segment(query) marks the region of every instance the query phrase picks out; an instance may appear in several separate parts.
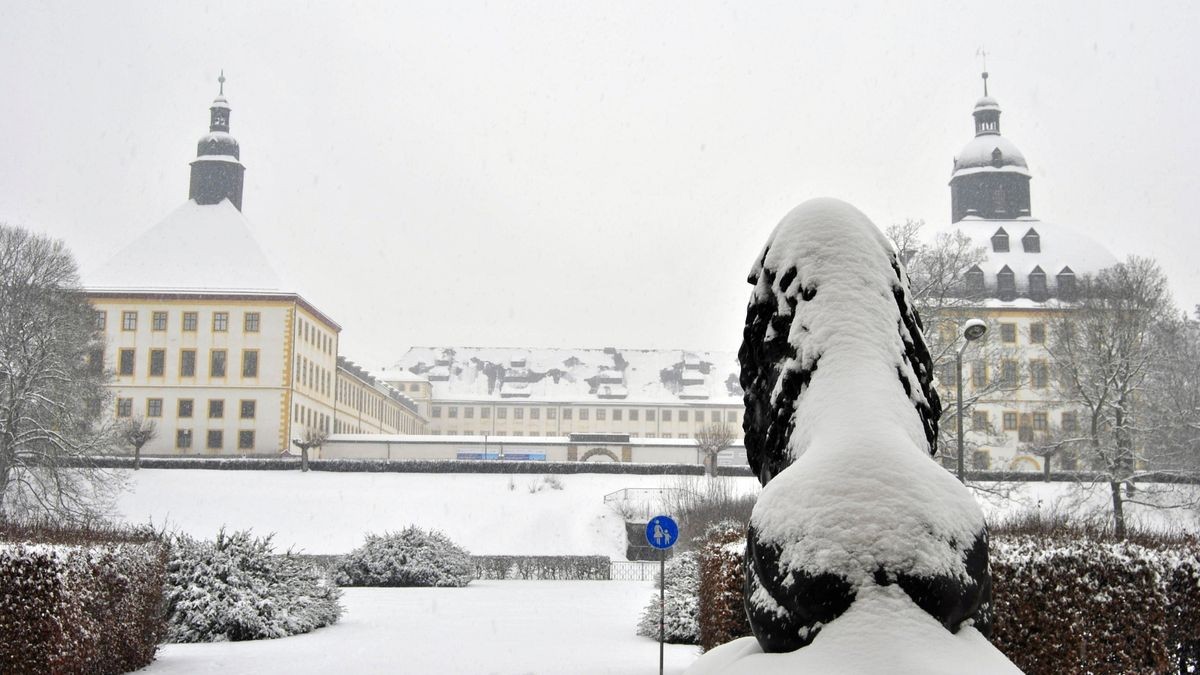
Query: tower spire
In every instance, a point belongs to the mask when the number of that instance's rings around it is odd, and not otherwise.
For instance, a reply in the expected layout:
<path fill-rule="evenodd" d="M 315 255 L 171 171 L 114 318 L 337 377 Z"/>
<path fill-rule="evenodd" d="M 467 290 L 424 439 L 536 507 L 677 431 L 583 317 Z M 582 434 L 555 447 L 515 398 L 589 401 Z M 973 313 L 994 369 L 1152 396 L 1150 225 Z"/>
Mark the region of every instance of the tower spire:
<path fill-rule="evenodd" d="M 988 73 L 986 63 L 986 59 L 987 53 L 985 48 L 982 47 L 977 50 L 977 55 L 981 57 L 982 65 L 982 71 L 981 76 L 983 81 L 984 97 L 988 96 Z"/>
<path fill-rule="evenodd" d="M 191 181 L 188 196 L 199 204 L 217 204 L 228 198 L 234 206 L 240 210 L 242 206 L 243 178 L 245 168 L 240 161 L 240 147 L 237 141 L 230 133 L 230 106 L 223 94 L 225 78 L 222 68 L 218 81 L 220 87 L 218 96 L 211 103 L 209 133 L 200 139 L 197 145 L 197 157 L 191 164 Z"/>

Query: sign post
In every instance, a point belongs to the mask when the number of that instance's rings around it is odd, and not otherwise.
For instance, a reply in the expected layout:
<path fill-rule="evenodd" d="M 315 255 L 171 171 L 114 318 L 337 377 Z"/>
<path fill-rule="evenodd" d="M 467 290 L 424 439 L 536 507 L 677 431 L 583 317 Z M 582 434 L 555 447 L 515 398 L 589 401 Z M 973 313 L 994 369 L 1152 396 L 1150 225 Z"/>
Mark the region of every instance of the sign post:
<path fill-rule="evenodd" d="M 678 539 L 679 529 L 677 524 L 670 516 L 660 515 L 653 518 L 647 523 L 645 532 L 646 540 L 650 546 L 660 551 L 660 592 L 659 673 L 662 675 L 664 667 L 665 607 L 665 561 L 666 551 L 675 545 Z"/>

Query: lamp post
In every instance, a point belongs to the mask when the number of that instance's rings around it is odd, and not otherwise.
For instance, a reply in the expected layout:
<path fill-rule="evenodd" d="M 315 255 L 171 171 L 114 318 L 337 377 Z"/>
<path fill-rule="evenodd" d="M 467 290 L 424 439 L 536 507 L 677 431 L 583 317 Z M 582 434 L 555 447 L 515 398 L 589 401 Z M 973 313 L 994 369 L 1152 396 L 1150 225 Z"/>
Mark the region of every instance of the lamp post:
<path fill-rule="evenodd" d="M 964 323 L 962 331 L 963 343 L 956 353 L 957 424 L 957 475 L 960 482 L 965 482 L 964 455 L 962 363 L 963 354 L 970 343 L 983 337 L 987 331 L 987 325 L 980 319 L 969 319 Z"/>

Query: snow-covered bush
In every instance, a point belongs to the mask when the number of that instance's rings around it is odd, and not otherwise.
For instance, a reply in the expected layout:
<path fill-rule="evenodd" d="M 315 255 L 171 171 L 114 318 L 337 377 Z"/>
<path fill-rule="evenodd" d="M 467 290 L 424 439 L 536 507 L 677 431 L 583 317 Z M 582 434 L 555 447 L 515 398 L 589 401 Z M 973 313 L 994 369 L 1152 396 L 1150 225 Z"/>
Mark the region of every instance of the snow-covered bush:
<path fill-rule="evenodd" d="M 665 642 L 684 644 L 699 644 L 698 614 L 699 610 L 698 592 L 699 584 L 699 557 L 696 551 L 687 551 L 675 555 L 666 562 L 665 569 L 666 582 L 664 592 L 663 630 Z M 640 616 L 637 626 L 637 635 L 658 639 L 660 627 L 660 598 L 657 590 Z"/>
<path fill-rule="evenodd" d="M 380 535 L 367 534 L 365 543 L 343 558 L 336 577 L 339 584 L 346 586 L 437 587 L 465 587 L 475 576 L 475 567 L 468 552 L 454 543 L 442 533 L 435 530 L 427 531 L 411 526 L 402 531 Z"/>
<path fill-rule="evenodd" d="M 739 521 L 725 521 L 709 527 L 699 541 L 699 615 L 698 619 L 699 645 L 706 651 L 737 638 L 751 634 L 743 599 L 746 523 Z"/>
<path fill-rule="evenodd" d="M 168 640 L 176 642 L 205 642 L 268 639 L 303 633 L 337 622 L 343 609 L 338 602 L 342 592 L 319 567 L 301 560 L 290 554 L 275 554 L 270 536 L 258 538 L 247 531 L 227 533 L 222 528 L 214 541 L 199 540 L 183 535 L 174 538 L 167 570 L 166 602 L 168 611 Z"/>
<path fill-rule="evenodd" d="M 161 608 L 166 549 L 154 534 L 134 531 L 30 527 L 0 523 L 0 672 L 25 673 L 55 672 L 120 673 L 136 670 L 152 662 L 165 628 Z"/>

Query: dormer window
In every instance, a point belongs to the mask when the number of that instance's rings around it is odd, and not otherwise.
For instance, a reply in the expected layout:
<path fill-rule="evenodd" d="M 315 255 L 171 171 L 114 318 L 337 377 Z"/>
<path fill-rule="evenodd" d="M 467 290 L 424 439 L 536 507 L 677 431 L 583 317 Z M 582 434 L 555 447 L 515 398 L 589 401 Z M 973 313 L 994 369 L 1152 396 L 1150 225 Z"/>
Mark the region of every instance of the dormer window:
<path fill-rule="evenodd" d="M 1023 248 L 1026 253 L 1040 253 L 1040 236 L 1035 229 L 1030 228 L 1022 239 Z"/>
<path fill-rule="evenodd" d="M 1065 266 L 1057 275 L 1057 291 L 1059 299 L 1068 300 L 1074 300 L 1076 293 L 1076 278 L 1074 273 L 1069 266 Z"/>
<path fill-rule="evenodd" d="M 991 154 L 992 160 L 992 165 L 997 168 L 1003 165 L 1003 153 L 998 147 L 993 150 Z"/>
<path fill-rule="evenodd" d="M 985 280 L 983 271 L 976 264 L 966 271 L 964 276 L 966 288 L 969 292 L 976 293 L 984 292 Z"/>
<path fill-rule="evenodd" d="M 1001 253 L 1009 252 L 1009 238 L 1007 233 L 1003 228 L 999 228 L 991 238 L 992 247 L 994 252 Z"/>
<path fill-rule="evenodd" d="M 1000 299 L 1008 301 L 1016 298 L 1015 273 L 1006 265 L 997 273 L 997 293 Z"/>
<path fill-rule="evenodd" d="M 1030 298 L 1036 301 L 1044 301 L 1048 298 L 1046 275 L 1040 266 L 1036 266 L 1029 276 L 1029 294 Z"/>

